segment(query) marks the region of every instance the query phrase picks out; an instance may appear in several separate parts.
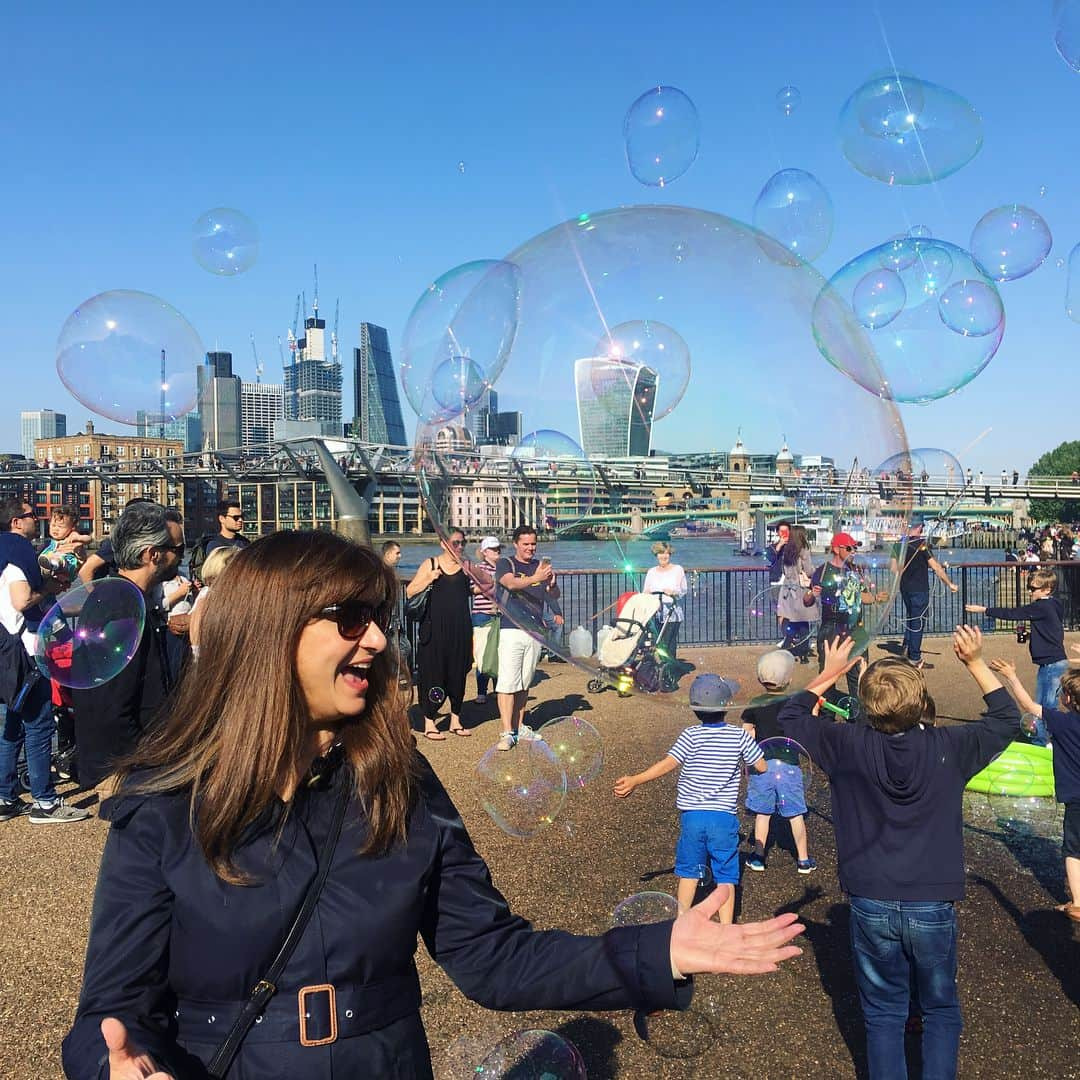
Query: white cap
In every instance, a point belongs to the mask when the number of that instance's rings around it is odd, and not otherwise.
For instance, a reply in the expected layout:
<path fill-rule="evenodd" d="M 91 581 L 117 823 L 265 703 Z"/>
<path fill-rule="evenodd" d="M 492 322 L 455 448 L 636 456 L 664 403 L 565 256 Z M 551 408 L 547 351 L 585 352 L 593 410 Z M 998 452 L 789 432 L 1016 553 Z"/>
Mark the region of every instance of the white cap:
<path fill-rule="evenodd" d="M 760 657 L 757 664 L 757 678 L 762 685 L 778 688 L 783 688 L 787 686 L 794 674 L 795 658 L 791 653 L 783 650 L 775 650 Z"/>
<path fill-rule="evenodd" d="M 482 539 L 479 546 L 480 551 L 481 550 L 501 549 L 502 545 L 500 540 L 493 536 L 489 536 Z"/>

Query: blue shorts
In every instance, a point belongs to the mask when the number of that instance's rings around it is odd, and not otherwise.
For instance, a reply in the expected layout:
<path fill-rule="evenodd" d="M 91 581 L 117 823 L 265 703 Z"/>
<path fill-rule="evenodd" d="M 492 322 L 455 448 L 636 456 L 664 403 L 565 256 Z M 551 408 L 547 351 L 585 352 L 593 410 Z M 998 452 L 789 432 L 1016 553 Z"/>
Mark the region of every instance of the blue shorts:
<path fill-rule="evenodd" d="M 739 865 L 738 854 L 739 836 L 738 819 L 735 814 L 724 811 L 693 810 L 681 812 L 681 825 L 675 859 L 675 873 L 678 878 L 702 879 L 705 865 L 711 866 L 713 878 L 716 883 L 739 884 Z"/>
<path fill-rule="evenodd" d="M 757 814 L 768 815 L 779 813 L 784 819 L 807 814 L 802 770 L 800 766 L 775 760 L 766 760 L 767 770 L 763 773 L 750 771 L 746 801 L 746 810 Z"/>

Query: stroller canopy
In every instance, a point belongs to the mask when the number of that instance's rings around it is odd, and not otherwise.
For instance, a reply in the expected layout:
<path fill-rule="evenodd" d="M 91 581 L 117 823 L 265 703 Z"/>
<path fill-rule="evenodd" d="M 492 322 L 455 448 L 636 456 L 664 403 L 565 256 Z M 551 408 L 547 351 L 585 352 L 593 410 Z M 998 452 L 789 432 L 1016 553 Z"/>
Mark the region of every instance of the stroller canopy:
<path fill-rule="evenodd" d="M 660 607 L 660 596 L 650 593 L 636 593 L 627 600 L 613 624 L 614 630 L 601 645 L 598 654 L 599 665 L 606 668 L 617 668 L 623 666 L 633 655 L 650 620 L 654 618 Z"/>

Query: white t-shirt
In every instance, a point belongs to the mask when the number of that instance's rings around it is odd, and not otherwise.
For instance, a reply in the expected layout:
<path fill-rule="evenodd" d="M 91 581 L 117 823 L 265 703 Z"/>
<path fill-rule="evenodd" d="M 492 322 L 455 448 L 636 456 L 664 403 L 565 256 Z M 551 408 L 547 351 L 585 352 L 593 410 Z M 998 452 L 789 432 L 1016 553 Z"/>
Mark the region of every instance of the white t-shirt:
<path fill-rule="evenodd" d="M 679 564 L 670 563 L 665 569 L 655 565 L 647 572 L 642 589 L 643 593 L 666 593 L 662 601 L 663 605 L 671 605 L 671 609 L 667 614 L 672 621 L 681 622 L 683 618 L 683 608 L 675 599 L 684 596 L 688 589 L 687 580 L 683 569 Z"/>
<path fill-rule="evenodd" d="M 0 622 L 8 632 L 14 635 L 21 635 L 25 647 L 30 655 L 34 654 L 37 642 L 37 634 L 26 629 L 26 619 L 21 611 L 16 610 L 11 599 L 11 585 L 20 582 L 27 583 L 27 579 L 23 571 L 13 563 L 9 563 L 0 576 Z"/>

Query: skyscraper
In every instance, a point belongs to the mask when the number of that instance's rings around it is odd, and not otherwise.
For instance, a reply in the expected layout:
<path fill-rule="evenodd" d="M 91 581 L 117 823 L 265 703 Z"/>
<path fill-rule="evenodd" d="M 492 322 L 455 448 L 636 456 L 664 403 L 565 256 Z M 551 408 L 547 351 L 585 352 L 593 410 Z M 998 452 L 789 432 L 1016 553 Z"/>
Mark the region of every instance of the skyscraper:
<path fill-rule="evenodd" d="M 342 381 L 341 366 L 338 360 L 336 335 L 331 336 L 331 357 L 327 361 L 325 345 L 326 322 L 318 316 L 318 299 L 313 304 L 312 314 L 305 319 L 302 338 L 294 339 L 290 333 L 291 362 L 284 368 L 284 397 L 285 419 L 317 422 L 323 435 L 340 437 L 342 433 Z"/>
<path fill-rule="evenodd" d="M 203 445 L 200 416 L 196 409 L 164 424 L 160 424 L 157 413 L 150 414 L 140 411 L 136 414 L 136 435 L 147 438 L 158 437 L 173 440 L 180 440 L 184 445 L 184 453 L 195 453 L 201 450 Z"/>
<path fill-rule="evenodd" d="M 273 441 L 274 431 L 274 421 L 284 419 L 284 385 L 243 382 L 241 390 L 241 412 L 242 444 L 245 449 L 252 447 L 264 447 Z"/>
<path fill-rule="evenodd" d="M 241 380 L 232 371 L 232 353 L 217 351 L 206 353 L 206 363 L 196 368 L 199 404 L 198 409 L 201 420 L 203 445 L 217 451 L 239 456 L 241 444 Z"/>
<path fill-rule="evenodd" d="M 382 327 L 363 321 L 360 326 L 360 346 L 354 350 L 354 412 L 353 435 L 363 441 L 405 446 L 407 441 L 387 331 Z"/>
<path fill-rule="evenodd" d="M 575 365 L 575 383 L 582 448 L 587 456 L 626 457 L 648 456 L 651 445 L 651 430 L 658 380 L 657 374 L 653 369 L 607 357 L 578 359 Z"/>
<path fill-rule="evenodd" d="M 40 438 L 50 438 L 66 436 L 66 414 L 56 412 L 50 409 L 32 411 L 22 411 L 20 415 L 21 441 L 21 452 L 28 461 L 33 461 L 35 456 L 34 441 Z"/>

